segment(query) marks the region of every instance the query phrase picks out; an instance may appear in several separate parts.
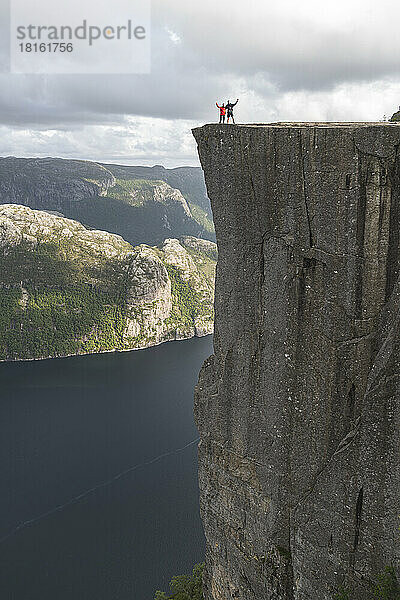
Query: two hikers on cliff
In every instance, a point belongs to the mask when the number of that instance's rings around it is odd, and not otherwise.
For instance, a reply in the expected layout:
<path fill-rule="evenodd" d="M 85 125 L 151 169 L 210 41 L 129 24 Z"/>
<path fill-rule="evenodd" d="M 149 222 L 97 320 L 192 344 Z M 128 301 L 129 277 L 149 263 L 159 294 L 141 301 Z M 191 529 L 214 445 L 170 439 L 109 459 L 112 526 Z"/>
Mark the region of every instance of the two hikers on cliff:
<path fill-rule="evenodd" d="M 229 99 L 226 104 L 222 103 L 221 107 L 217 102 L 216 105 L 219 109 L 220 113 L 220 118 L 219 123 L 225 123 L 225 116 L 227 116 L 227 122 L 229 125 L 229 119 L 232 118 L 232 121 L 235 125 L 234 114 L 233 116 L 233 111 L 234 105 L 235 107 L 238 102 L 238 98 L 235 103 L 230 103 Z"/>

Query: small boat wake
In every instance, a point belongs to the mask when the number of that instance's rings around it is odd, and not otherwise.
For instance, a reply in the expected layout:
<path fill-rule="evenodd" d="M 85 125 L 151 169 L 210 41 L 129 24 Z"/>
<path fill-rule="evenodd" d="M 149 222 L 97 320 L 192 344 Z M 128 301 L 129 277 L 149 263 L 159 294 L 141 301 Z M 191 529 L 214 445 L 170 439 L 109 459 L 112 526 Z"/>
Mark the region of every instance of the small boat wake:
<path fill-rule="evenodd" d="M 28 520 L 22 522 L 7 534 L 0 538 L 0 544 L 4 542 L 25 528 L 51 515 L 56 513 L 77 502 L 100 489 L 107 487 L 128 474 L 136 470 L 153 464 L 165 458 L 179 453 L 199 442 L 200 438 L 196 438 L 188 443 L 184 446 L 161 454 L 147 461 L 137 464 L 122 471 L 110 478 L 90 488 L 68 500 L 68 501 Z"/>

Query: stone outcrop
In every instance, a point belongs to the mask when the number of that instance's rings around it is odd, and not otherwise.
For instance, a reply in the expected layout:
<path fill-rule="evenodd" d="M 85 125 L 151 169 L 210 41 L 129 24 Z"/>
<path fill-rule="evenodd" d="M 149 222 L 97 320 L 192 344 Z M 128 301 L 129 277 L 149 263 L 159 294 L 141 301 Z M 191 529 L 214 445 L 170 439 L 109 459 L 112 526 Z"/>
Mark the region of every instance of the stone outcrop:
<path fill-rule="evenodd" d="M 388 564 L 399 569 L 400 462 L 399 381 L 400 337 L 399 226 L 400 192 L 400 126 L 394 123 L 286 123 L 248 126 L 207 125 L 194 130 L 214 216 L 219 254 L 216 277 L 214 354 L 203 365 L 195 395 L 195 414 L 201 437 L 199 452 L 201 510 L 207 541 L 205 600 L 333 600 L 341 585 L 350 592 L 351 600 L 367 600 L 372 579 Z"/>
<path fill-rule="evenodd" d="M 166 341 L 210 334 L 213 330 L 214 272 L 216 261 L 216 247 L 215 243 L 186 236 L 181 239 L 168 239 L 159 247 L 151 247 L 143 244 L 134 247 L 119 236 L 103 231 L 89 230 L 79 222 L 14 204 L 3 204 L 0 209 L 0 359 L 37 358 L 113 350 L 125 350 L 148 347 Z"/>

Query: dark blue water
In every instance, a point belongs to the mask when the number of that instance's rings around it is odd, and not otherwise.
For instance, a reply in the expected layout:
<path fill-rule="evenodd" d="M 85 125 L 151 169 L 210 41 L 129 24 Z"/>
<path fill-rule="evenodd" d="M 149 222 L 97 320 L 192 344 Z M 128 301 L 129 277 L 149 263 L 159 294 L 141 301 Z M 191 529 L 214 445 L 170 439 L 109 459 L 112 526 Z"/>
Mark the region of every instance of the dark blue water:
<path fill-rule="evenodd" d="M 0 600 L 152 600 L 155 589 L 164 589 L 172 575 L 188 572 L 195 563 L 203 560 L 204 542 L 198 510 L 197 463 L 197 443 L 170 455 L 198 437 L 192 416 L 193 390 L 202 361 L 212 352 L 212 337 L 170 343 L 137 352 L 76 357 L 35 362 L 0 364 L 0 575 Z M 123 475 L 107 484 L 102 485 L 124 471 Z"/>

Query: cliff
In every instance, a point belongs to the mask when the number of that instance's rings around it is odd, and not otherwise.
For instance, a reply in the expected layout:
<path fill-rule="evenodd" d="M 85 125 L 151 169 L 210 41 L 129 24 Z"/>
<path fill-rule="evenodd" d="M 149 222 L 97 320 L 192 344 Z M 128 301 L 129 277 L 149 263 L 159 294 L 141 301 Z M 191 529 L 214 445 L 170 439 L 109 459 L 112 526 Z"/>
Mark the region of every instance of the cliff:
<path fill-rule="evenodd" d="M 88 230 L 79 222 L 14 204 L 0 205 L 0 359 L 40 358 L 115 350 L 126 350 L 147 347 L 164 341 L 187 338 L 213 332 L 213 296 L 216 247 L 213 242 L 188 236 L 177 239 L 167 239 L 158 247 L 151 247 L 144 244 L 134 247 L 119 236 L 102 231 Z"/>
<path fill-rule="evenodd" d="M 216 277 L 214 354 L 203 365 L 195 395 L 195 414 L 201 437 L 199 452 L 201 510 L 207 541 L 205 600 L 333 600 L 342 585 L 352 600 L 369 600 L 371 581 L 386 566 L 399 567 L 400 462 L 399 365 L 400 286 L 399 273 L 400 127 L 394 123 L 284 123 L 266 125 L 230 126 L 208 125 L 194 130 L 214 216 L 219 256 Z"/>
<path fill-rule="evenodd" d="M 14 203 L 27 206 L 34 209 L 56 211 L 61 216 L 80 221 L 89 227 L 108 231 L 120 235 L 133 245 L 144 243 L 153 245 L 161 243 L 165 238 L 174 238 L 186 235 L 215 240 L 210 204 L 206 194 L 203 175 L 200 168 L 185 167 L 174 169 L 166 169 L 160 166 L 153 167 L 127 166 L 97 163 L 89 161 L 52 158 L 23 158 L 7 157 L 0 159 L 0 204 Z"/>

